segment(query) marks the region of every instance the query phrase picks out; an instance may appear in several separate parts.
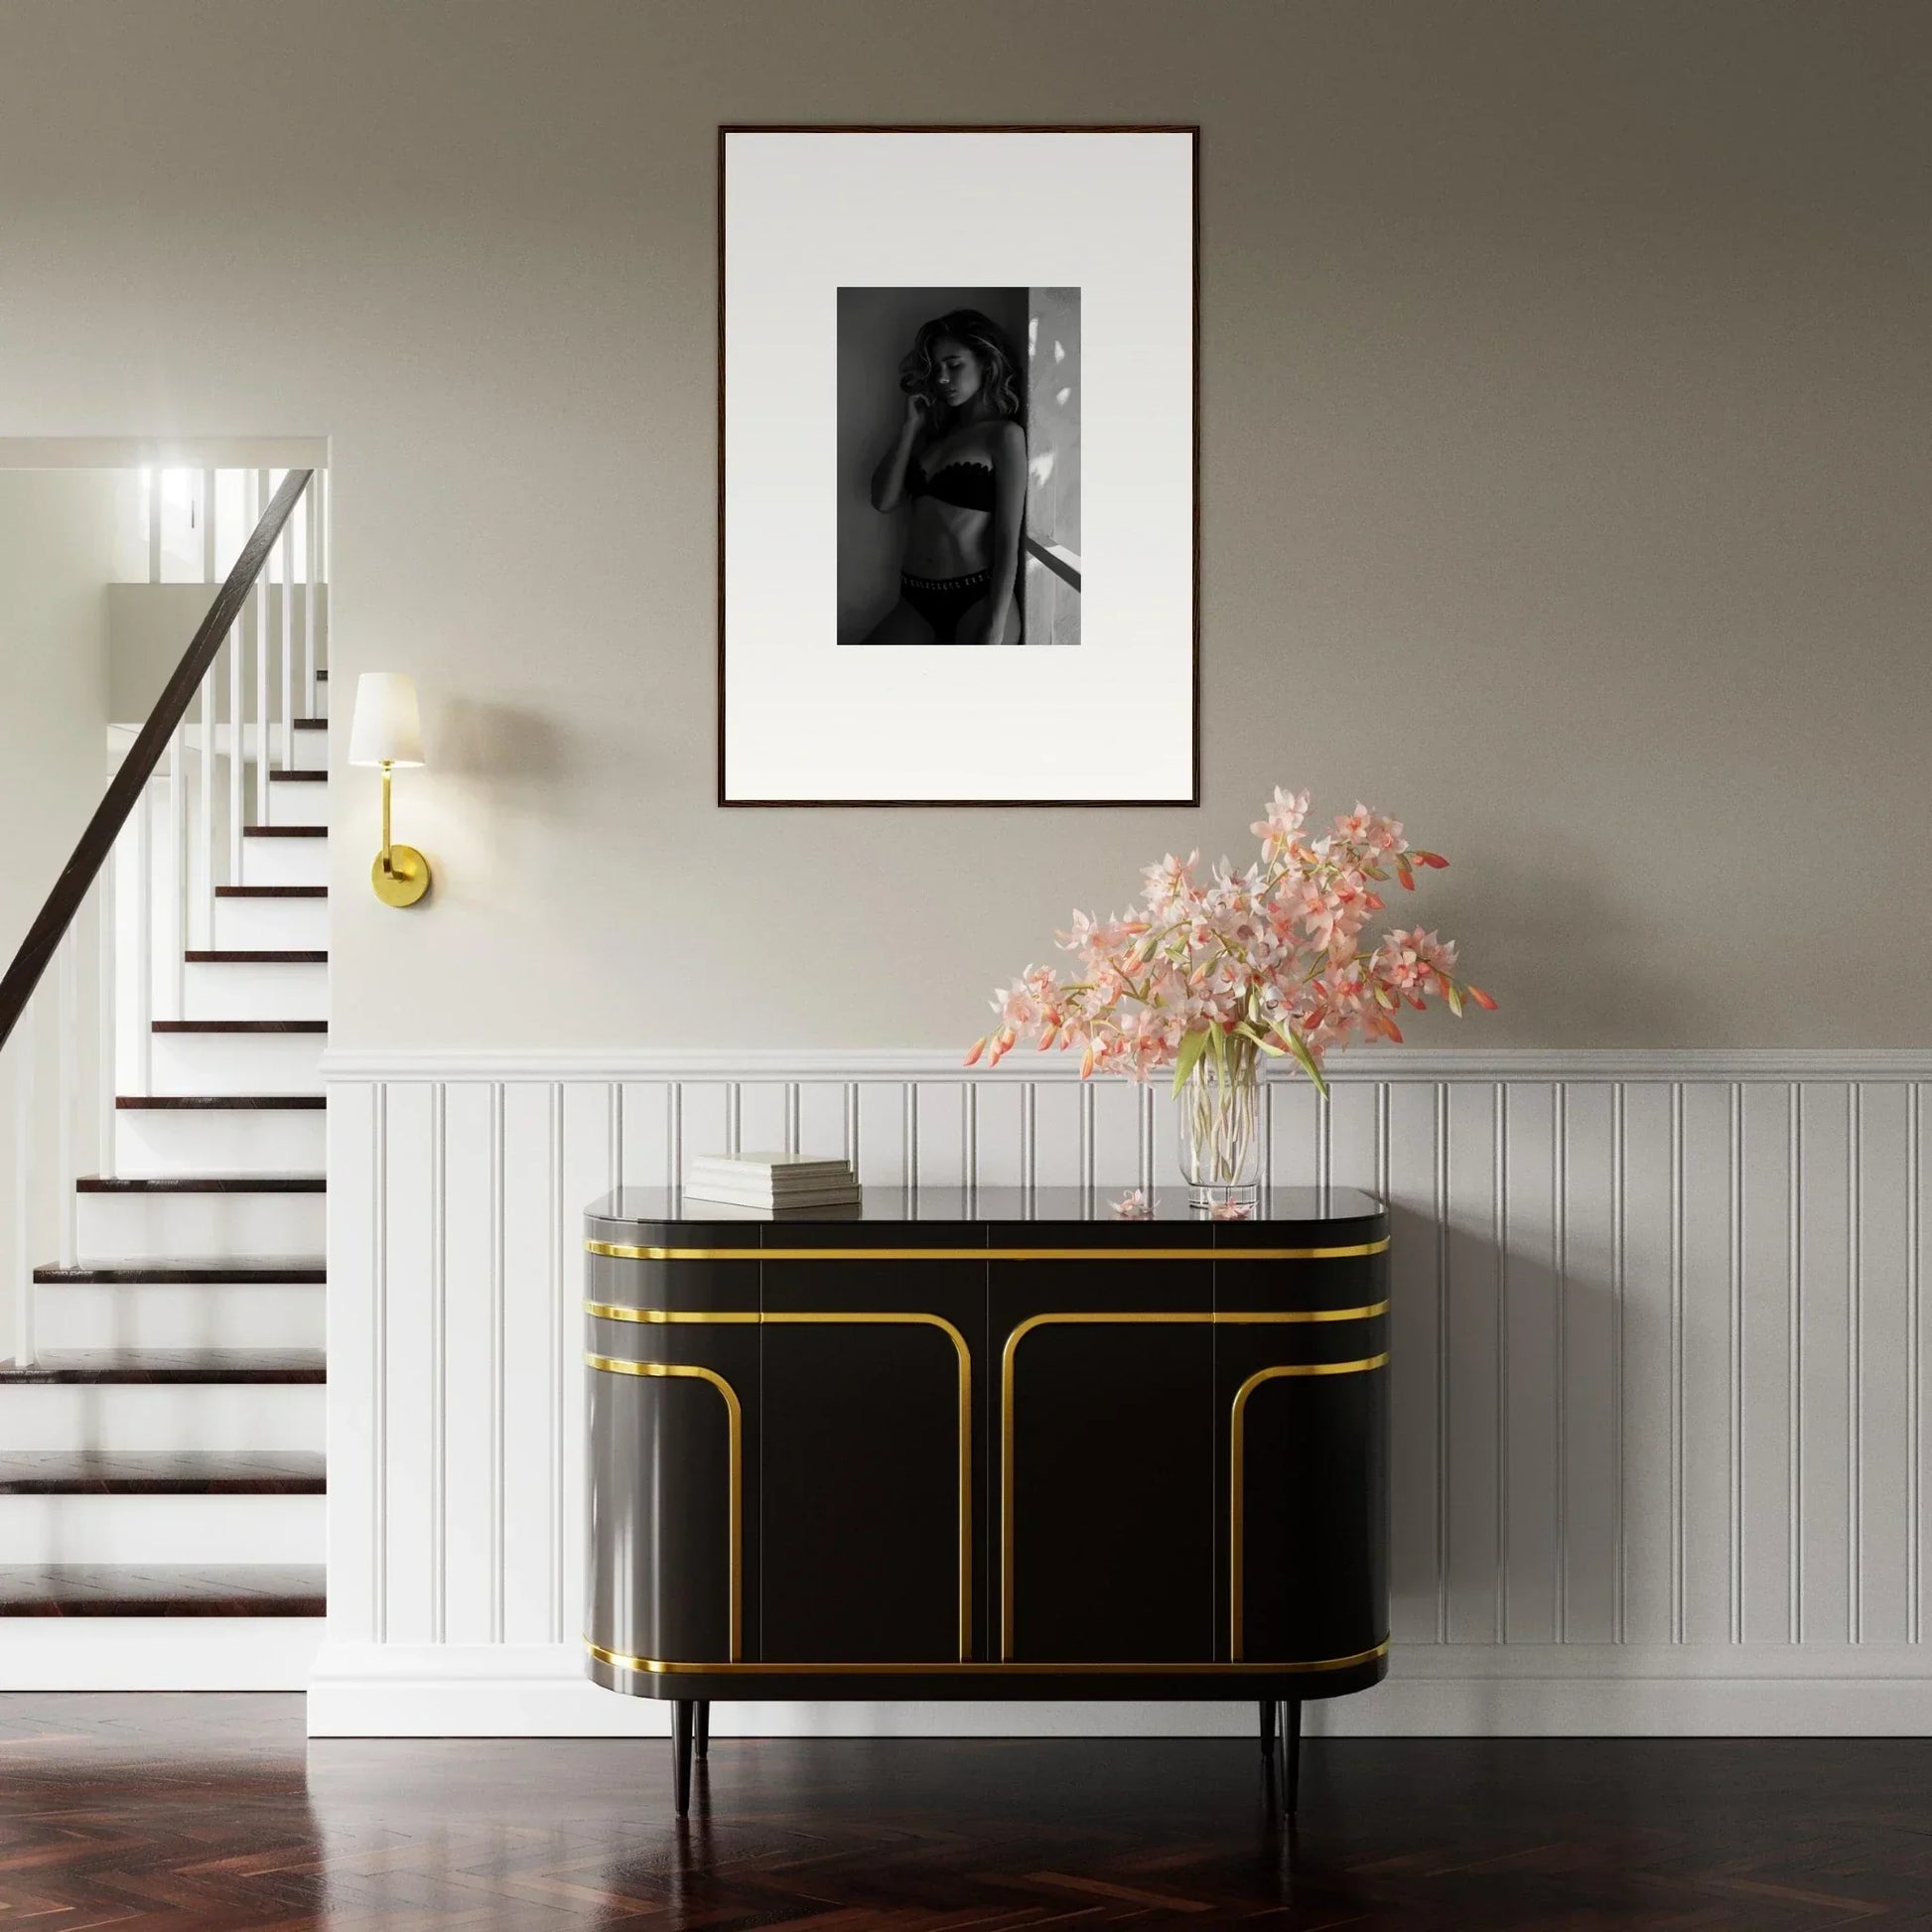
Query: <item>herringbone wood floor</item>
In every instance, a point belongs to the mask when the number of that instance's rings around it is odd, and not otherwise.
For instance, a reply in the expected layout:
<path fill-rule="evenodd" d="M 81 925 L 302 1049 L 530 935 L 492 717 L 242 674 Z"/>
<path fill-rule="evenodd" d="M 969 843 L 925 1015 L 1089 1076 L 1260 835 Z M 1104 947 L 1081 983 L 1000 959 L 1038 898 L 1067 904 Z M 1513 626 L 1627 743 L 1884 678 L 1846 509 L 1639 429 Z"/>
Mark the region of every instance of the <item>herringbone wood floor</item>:
<path fill-rule="evenodd" d="M 1255 1746 L 1233 1741 L 718 1741 L 687 1828 L 673 1825 L 664 1743 L 304 1741 L 300 1700 L 291 1697 L 36 1695 L 0 1697 L 0 1924 L 53 1932 L 111 1926 L 182 1928 L 648 1926 L 916 1932 L 1174 1924 L 1575 1932 L 1603 1927 L 1793 1932 L 1836 1926 L 1932 1928 L 1932 1742 L 1314 1741 L 1307 1747 L 1303 1820 L 1292 1834 L 1267 1825 Z"/>

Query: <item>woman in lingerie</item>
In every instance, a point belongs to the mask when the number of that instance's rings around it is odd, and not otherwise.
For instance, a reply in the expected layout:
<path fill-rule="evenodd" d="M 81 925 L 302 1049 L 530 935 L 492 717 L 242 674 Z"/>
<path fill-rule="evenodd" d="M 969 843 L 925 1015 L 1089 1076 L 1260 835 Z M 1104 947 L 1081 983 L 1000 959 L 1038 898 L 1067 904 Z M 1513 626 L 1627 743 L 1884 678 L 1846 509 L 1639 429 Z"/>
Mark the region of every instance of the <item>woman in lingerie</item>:
<path fill-rule="evenodd" d="M 978 311 L 957 310 L 922 324 L 900 370 L 906 410 L 897 436 L 873 475 L 871 493 L 875 508 L 886 513 L 910 504 L 897 601 L 864 640 L 868 644 L 999 645 L 1023 643 L 1023 615 L 1017 591 L 1027 472 L 1020 377 L 1011 346 L 998 327 Z"/>

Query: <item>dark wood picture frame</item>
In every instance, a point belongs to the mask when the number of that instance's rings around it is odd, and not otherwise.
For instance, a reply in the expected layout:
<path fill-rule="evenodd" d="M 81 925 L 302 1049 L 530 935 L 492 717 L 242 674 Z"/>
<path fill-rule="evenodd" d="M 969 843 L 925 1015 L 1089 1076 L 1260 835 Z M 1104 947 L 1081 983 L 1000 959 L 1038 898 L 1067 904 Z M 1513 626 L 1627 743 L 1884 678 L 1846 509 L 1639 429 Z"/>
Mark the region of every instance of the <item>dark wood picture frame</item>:
<path fill-rule="evenodd" d="M 716 204 L 717 252 L 716 346 L 718 377 L 717 456 L 717 620 L 716 674 L 718 805 L 722 808 L 864 809 L 894 808 L 970 809 L 1143 809 L 1151 805 L 1198 808 L 1201 800 L 1200 710 L 1200 129 L 1198 124 L 966 123 L 851 124 L 732 124 L 718 128 Z M 727 785 L 726 391 L 726 172 L 728 139 L 735 134 L 1175 134 L 1189 137 L 1191 463 L 1190 595 L 1190 791 L 1186 799 L 799 799 L 733 798 Z"/>

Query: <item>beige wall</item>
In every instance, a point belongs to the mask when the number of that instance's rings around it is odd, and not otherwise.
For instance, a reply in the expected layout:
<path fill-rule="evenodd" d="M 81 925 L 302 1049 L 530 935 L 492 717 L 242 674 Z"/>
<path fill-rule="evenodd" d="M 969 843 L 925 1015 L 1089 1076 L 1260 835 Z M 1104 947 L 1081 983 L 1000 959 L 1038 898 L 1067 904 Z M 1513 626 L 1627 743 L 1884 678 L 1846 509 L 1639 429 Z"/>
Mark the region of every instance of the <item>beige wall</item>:
<path fill-rule="evenodd" d="M 434 770 L 398 782 L 398 828 L 440 864 L 433 906 L 398 917 L 365 893 L 374 779 L 348 773 L 337 851 L 336 1038 L 347 1044 L 938 1043 L 972 1036 L 993 978 L 1043 955 L 1070 902 L 1119 899 L 1142 862 L 1168 848 L 1240 846 L 1259 797 L 1278 779 L 1390 807 L 1456 861 L 1418 908 L 1455 934 L 1505 1010 L 1480 1025 L 1492 1044 L 1876 1044 L 1927 1039 L 1932 898 L 1922 889 L 1928 663 L 1928 69 L 1932 15 L 1922 4 L 1331 4 L 868 0 L 428 4 L 421 0 L 0 0 L 0 434 L 306 432 L 331 436 L 337 486 L 337 672 L 405 667 L 423 681 Z M 721 120 L 1199 120 L 1203 127 L 1202 810 L 730 813 L 713 806 L 714 125 Z"/>

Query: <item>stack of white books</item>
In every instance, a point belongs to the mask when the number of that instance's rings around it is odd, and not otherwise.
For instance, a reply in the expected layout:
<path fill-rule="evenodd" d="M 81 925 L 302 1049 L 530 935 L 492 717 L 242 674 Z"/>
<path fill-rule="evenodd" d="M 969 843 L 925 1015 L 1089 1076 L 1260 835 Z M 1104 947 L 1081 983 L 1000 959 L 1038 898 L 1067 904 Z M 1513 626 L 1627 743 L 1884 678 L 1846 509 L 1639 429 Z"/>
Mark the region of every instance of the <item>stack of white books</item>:
<path fill-rule="evenodd" d="M 755 1153 L 731 1157 L 697 1157 L 690 1162 L 683 1187 L 685 1198 L 766 1210 L 816 1209 L 860 1205 L 862 1195 L 850 1163 L 842 1159 Z"/>

